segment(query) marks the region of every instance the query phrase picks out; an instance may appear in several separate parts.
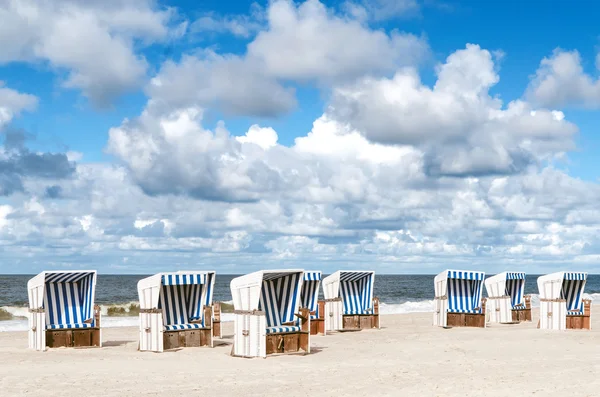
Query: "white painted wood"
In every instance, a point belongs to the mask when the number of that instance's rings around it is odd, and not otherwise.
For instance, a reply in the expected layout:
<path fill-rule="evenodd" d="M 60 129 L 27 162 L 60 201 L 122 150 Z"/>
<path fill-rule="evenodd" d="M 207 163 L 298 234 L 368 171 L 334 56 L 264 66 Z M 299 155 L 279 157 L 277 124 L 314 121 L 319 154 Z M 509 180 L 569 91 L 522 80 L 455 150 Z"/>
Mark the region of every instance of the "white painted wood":
<path fill-rule="evenodd" d="M 486 289 L 487 295 L 490 297 L 500 297 L 505 296 L 506 292 L 506 282 L 507 272 L 503 272 L 494 276 L 486 278 L 484 282 Z"/>
<path fill-rule="evenodd" d="M 139 317 L 140 319 L 140 328 L 139 332 L 140 342 L 140 351 L 144 351 L 163 352 L 163 339 L 164 331 L 162 313 L 140 313 Z"/>
<path fill-rule="evenodd" d="M 502 296 L 500 297 L 491 297 L 487 299 L 486 304 L 486 323 L 508 323 L 512 322 L 512 307 L 511 303 L 510 296 Z"/>
<path fill-rule="evenodd" d="M 566 330 L 566 300 L 555 300 L 551 301 L 545 300 L 540 300 L 540 329 L 555 330 Z"/>
<path fill-rule="evenodd" d="M 435 298 L 434 302 L 433 325 L 436 326 L 447 327 L 447 317 L 448 303 L 447 299 L 443 299 Z"/>
<path fill-rule="evenodd" d="M 325 333 L 329 332 L 341 330 L 343 326 L 342 320 L 343 310 L 343 304 L 341 299 L 338 300 L 326 301 L 325 304 L 324 323 L 325 321 Z"/>
<path fill-rule="evenodd" d="M 233 355 L 243 357 L 266 357 L 266 318 L 264 314 L 234 314 L 234 338 Z"/>
<path fill-rule="evenodd" d="M 46 339 L 45 312 L 36 313 L 30 312 L 28 317 L 29 321 L 28 340 L 29 338 L 29 348 L 39 351 L 46 351 Z"/>

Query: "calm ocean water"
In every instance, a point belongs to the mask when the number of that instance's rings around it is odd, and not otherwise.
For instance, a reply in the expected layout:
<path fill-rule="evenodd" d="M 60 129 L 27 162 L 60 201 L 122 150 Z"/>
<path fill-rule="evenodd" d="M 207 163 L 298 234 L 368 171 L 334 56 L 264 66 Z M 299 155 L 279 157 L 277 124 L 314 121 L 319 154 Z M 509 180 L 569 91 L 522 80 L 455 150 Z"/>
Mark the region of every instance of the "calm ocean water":
<path fill-rule="evenodd" d="M 382 303 L 382 313 L 432 312 L 433 286 L 434 275 L 381 275 L 377 274 L 374 289 L 375 295 L 379 297 Z M 26 283 L 33 275 L 0 275 L 0 307 L 11 314 L 16 318 L 0 322 L 0 331 L 17 330 L 24 330 L 27 326 L 25 321 L 15 317 L 27 315 L 27 294 Z M 102 306 L 105 311 L 109 306 L 127 305 L 137 302 L 137 282 L 147 275 L 99 275 L 97 283 L 96 302 Z M 231 301 L 229 283 L 237 275 L 227 275 L 217 274 L 214 295 L 214 301 Z M 593 298 L 600 298 L 600 275 L 588 275 L 585 292 Z M 103 317 L 103 323 L 107 326 L 115 326 L 136 325 L 136 318 L 126 317 Z M 525 294 L 537 294 L 537 287 L 536 282 L 538 275 L 527 275 Z M 538 303 L 534 297 L 533 304 Z"/>

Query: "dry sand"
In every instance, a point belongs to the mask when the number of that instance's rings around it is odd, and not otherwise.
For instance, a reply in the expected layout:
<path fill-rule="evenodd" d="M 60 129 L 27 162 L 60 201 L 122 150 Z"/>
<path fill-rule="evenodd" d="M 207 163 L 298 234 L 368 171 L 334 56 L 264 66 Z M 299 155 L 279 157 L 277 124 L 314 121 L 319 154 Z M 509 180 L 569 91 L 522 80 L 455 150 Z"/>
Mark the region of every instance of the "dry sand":
<path fill-rule="evenodd" d="M 313 354 L 269 357 L 265 359 L 243 359 L 229 356 L 231 337 L 224 338 L 216 348 L 190 348 L 164 353 L 142 353 L 137 351 L 137 328 L 111 328 L 103 330 L 104 347 L 87 349 L 52 349 L 43 353 L 28 350 L 26 332 L 0 332 L 0 395 L 9 396 L 26 394 L 46 396 L 62 395 L 105 396 L 193 396 L 200 395 L 221 396 L 304 395 L 335 396 L 554 396 L 564 393 L 575 396 L 600 396 L 600 322 L 592 318 L 592 331 L 549 332 L 536 329 L 537 317 L 534 313 L 534 322 L 515 325 L 494 325 L 485 329 L 463 328 L 443 329 L 431 326 L 431 314 L 404 314 L 382 316 L 382 330 L 369 330 L 352 333 L 339 333 L 311 339 Z M 224 335 L 232 333 L 232 323 L 225 323 Z"/>

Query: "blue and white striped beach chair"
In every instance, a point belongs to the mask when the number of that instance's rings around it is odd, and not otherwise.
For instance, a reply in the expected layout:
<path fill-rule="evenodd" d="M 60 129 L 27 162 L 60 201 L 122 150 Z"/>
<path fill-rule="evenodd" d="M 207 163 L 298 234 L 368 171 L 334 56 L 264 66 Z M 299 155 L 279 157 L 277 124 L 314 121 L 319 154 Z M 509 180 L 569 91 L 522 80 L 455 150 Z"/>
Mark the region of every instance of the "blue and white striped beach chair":
<path fill-rule="evenodd" d="M 46 347 L 101 346 L 100 311 L 94 304 L 96 280 L 96 271 L 88 270 L 79 271 L 44 271 L 28 281 L 29 311 L 29 348 L 44 351 Z"/>
<path fill-rule="evenodd" d="M 319 271 L 305 271 L 301 294 L 301 307 L 306 308 L 310 311 L 311 327 L 311 335 L 321 334 L 325 334 L 323 313 L 319 309 L 319 304 L 318 300 L 319 296 L 319 290 L 322 278 L 322 273 Z"/>
<path fill-rule="evenodd" d="M 503 272 L 485 279 L 485 284 L 488 297 L 486 303 L 486 321 L 492 323 L 509 323 L 517 321 L 531 321 L 531 314 L 530 297 L 524 295 L 526 275 L 524 272 Z"/>
<path fill-rule="evenodd" d="M 588 299 L 584 299 L 584 291 L 587 278 L 587 273 L 583 272 L 557 272 L 551 274 L 540 276 L 537 281 L 540 301 L 540 321 L 539 328 L 544 329 L 558 330 L 575 329 L 591 329 L 591 301 Z"/>
<path fill-rule="evenodd" d="M 374 296 L 374 287 L 375 275 L 374 271 L 338 271 L 323 279 L 323 288 L 325 300 L 325 327 L 327 331 L 347 329 L 380 328 L 379 309 L 379 301 Z"/>
<path fill-rule="evenodd" d="M 485 327 L 485 319 L 482 306 L 482 295 L 485 273 L 475 271 L 445 270 L 436 276 L 434 280 L 435 295 L 434 306 L 434 319 L 433 324 L 439 326 L 470 326 Z"/>
<path fill-rule="evenodd" d="M 233 279 L 230 285 L 234 307 L 235 328 L 233 355 L 248 357 L 264 357 L 268 354 L 277 353 L 290 353 L 302 350 L 310 354 L 310 315 L 308 309 L 301 309 L 301 292 L 304 279 L 304 270 L 268 270 L 256 272 Z"/>
<path fill-rule="evenodd" d="M 215 330 L 215 319 L 220 317 L 213 304 L 213 294 L 216 275 L 215 271 L 180 271 L 168 273 L 160 273 L 143 279 L 138 282 L 138 291 L 140 302 L 140 351 L 152 351 L 159 352 L 173 348 L 191 346 L 213 346 L 213 337 L 220 337 L 220 326 Z M 187 332 L 182 337 L 181 332 Z"/>

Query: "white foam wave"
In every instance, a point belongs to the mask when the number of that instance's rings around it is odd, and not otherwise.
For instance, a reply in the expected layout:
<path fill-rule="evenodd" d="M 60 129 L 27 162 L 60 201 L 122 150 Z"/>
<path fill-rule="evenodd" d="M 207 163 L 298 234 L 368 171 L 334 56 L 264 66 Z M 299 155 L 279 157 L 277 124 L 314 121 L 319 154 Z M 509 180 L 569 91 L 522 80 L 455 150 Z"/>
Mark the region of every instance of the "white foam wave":
<path fill-rule="evenodd" d="M 422 301 L 408 301 L 403 303 L 395 304 L 389 304 L 382 302 L 380 304 L 380 314 L 384 315 L 393 314 L 418 313 L 424 313 L 433 312 L 434 300 L 426 300 Z"/>

